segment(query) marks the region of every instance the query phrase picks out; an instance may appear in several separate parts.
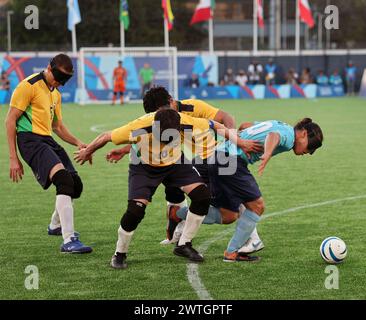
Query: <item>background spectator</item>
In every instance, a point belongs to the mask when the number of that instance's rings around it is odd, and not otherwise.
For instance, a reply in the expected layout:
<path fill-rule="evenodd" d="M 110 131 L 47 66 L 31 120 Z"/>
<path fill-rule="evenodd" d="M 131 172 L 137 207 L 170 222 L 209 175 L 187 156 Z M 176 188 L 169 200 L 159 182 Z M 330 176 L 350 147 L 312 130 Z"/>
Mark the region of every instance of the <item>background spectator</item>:
<path fill-rule="evenodd" d="M 328 77 L 325 75 L 323 70 L 319 70 L 318 74 L 316 78 L 316 83 L 319 85 L 323 86 L 328 85 L 329 81 Z"/>
<path fill-rule="evenodd" d="M 260 83 L 261 76 L 263 72 L 263 68 L 261 64 L 257 61 L 254 60 L 249 66 L 248 69 L 249 79 L 249 83 L 255 85 Z"/>
<path fill-rule="evenodd" d="M 189 85 L 189 87 L 194 88 L 198 88 L 200 85 L 199 79 L 197 74 L 196 73 L 192 73 L 191 78 L 190 78 L 188 83 Z"/>
<path fill-rule="evenodd" d="M 237 84 L 242 87 L 246 86 L 248 81 L 248 78 L 244 70 L 240 70 L 238 75 L 237 75 L 235 79 L 236 84 Z"/>
<path fill-rule="evenodd" d="M 273 63 L 273 59 L 271 58 L 270 58 L 265 66 L 265 77 L 266 85 L 275 85 L 276 75 L 277 66 Z"/>
<path fill-rule="evenodd" d="M 339 73 L 338 69 L 336 69 L 330 77 L 329 79 L 329 83 L 332 85 L 341 85 L 343 84 L 343 80 Z"/>
<path fill-rule="evenodd" d="M 228 68 L 224 76 L 224 79 L 225 85 L 234 85 L 235 83 L 235 76 L 232 69 L 230 68 Z"/>
<path fill-rule="evenodd" d="M 311 75 L 310 68 L 304 68 L 300 77 L 300 83 L 303 84 L 309 84 L 313 83 L 313 80 Z"/>
<path fill-rule="evenodd" d="M 287 84 L 294 85 L 298 84 L 298 73 L 293 69 L 295 68 L 290 68 L 287 73 L 286 76 L 286 82 Z"/>
<path fill-rule="evenodd" d="M 345 75 L 347 86 L 347 94 L 349 95 L 353 95 L 355 91 L 355 84 L 357 68 L 354 65 L 352 61 L 349 61 L 349 62 L 345 69 Z"/>

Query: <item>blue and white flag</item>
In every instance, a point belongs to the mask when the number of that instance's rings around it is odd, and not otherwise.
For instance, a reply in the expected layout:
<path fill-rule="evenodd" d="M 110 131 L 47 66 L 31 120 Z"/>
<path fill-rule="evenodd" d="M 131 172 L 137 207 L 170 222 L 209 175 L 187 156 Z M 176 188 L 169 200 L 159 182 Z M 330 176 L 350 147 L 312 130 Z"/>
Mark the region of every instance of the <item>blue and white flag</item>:
<path fill-rule="evenodd" d="M 81 22 L 81 17 L 78 2 L 78 0 L 67 0 L 68 14 L 68 28 L 71 32 L 73 30 L 74 26 L 75 25 Z"/>

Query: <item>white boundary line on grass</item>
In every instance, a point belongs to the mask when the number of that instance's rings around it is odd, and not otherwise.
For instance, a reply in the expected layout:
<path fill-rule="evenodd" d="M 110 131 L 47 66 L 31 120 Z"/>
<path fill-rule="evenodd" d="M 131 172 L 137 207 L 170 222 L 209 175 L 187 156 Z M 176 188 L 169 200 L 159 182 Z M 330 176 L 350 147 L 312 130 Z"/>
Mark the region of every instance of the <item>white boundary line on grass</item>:
<path fill-rule="evenodd" d="M 120 127 L 121 123 L 117 123 L 115 122 L 116 123 L 111 123 L 97 124 L 90 127 L 90 131 L 97 133 L 101 133 L 105 131 L 106 130 L 103 130 L 104 127 L 115 126 L 118 124 L 119 124 Z"/>
<path fill-rule="evenodd" d="M 193 263 L 187 263 L 187 277 L 189 282 L 196 293 L 200 300 L 213 300 L 213 299 L 208 291 L 205 287 L 199 275 L 198 268 L 199 264 Z M 292 208 L 268 214 L 263 216 L 262 220 L 268 218 L 285 214 L 305 209 L 323 206 L 333 204 L 344 201 L 351 201 L 366 198 L 366 195 L 360 195 L 356 196 L 338 199 L 321 202 Z M 234 231 L 232 227 L 219 233 L 214 237 L 206 241 L 197 248 L 200 253 L 206 252 L 210 246 L 210 245 L 219 240 L 228 234 Z"/>

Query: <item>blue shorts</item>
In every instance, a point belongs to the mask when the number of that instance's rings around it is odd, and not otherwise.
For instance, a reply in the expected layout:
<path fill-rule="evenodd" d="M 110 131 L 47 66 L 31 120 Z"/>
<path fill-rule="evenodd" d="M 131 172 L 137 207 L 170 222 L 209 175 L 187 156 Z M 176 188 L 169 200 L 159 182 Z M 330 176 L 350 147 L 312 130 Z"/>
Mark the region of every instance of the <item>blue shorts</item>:
<path fill-rule="evenodd" d="M 224 208 L 233 211 L 238 212 L 240 204 L 254 201 L 261 197 L 261 193 L 258 185 L 255 179 L 248 169 L 247 164 L 241 157 L 233 157 L 231 160 L 237 163 L 236 171 L 230 175 L 219 175 L 219 168 L 228 168 L 228 165 L 222 165 L 217 162 L 214 164 L 210 164 L 208 169 L 209 173 L 210 188 L 212 197 L 212 201 L 211 204 L 216 207 Z"/>
<path fill-rule="evenodd" d="M 56 165 L 60 163 L 72 174 L 78 174 L 74 167 L 65 150 L 50 136 L 43 136 L 29 132 L 21 132 L 17 134 L 17 142 L 20 153 L 25 162 L 30 166 L 38 182 L 44 189 L 48 189 L 52 183 L 49 177 L 51 169 Z"/>

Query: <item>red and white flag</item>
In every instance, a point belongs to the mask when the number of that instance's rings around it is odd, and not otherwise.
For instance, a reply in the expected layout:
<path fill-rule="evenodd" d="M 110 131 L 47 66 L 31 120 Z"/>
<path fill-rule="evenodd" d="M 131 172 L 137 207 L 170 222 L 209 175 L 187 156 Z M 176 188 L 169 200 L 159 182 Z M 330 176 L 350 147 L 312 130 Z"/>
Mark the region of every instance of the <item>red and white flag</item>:
<path fill-rule="evenodd" d="M 258 21 L 258 25 L 260 28 L 264 28 L 264 17 L 263 4 L 262 0 L 256 0 L 257 2 L 257 13 Z"/>
<path fill-rule="evenodd" d="M 315 24 L 314 21 L 311 10 L 308 0 L 299 0 L 298 3 L 299 3 L 299 7 L 300 17 L 301 21 L 307 24 L 309 28 L 313 28 Z"/>
<path fill-rule="evenodd" d="M 200 0 L 200 1 L 196 8 L 193 16 L 190 22 L 190 25 L 200 22 L 206 21 L 212 18 L 212 13 L 214 5 L 214 1 L 210 0 Z"/>

